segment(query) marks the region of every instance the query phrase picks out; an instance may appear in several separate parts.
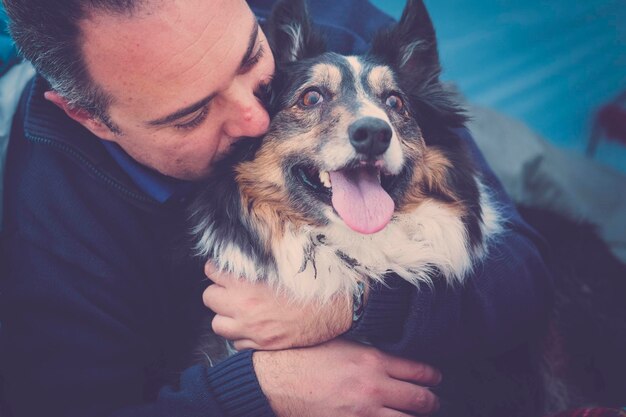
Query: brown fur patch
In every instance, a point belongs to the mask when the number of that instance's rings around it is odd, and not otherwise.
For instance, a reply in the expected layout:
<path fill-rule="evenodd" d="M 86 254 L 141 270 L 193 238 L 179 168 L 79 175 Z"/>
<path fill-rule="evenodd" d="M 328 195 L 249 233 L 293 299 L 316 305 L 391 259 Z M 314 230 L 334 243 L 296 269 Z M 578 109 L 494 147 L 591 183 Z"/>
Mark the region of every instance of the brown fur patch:
<path fill-rule="evenodd" d="M 380 95 L 386 91 L 399 90 L 399 88 L 395 82 L 392 74 L 392 70 L 386 66 L 377 66 L 372 69 L 368 75 L 367 80 L 368 84 L 373 91 L 375 95 Z"/>
<path fill-rule="evenodd" d="M 281 161 L 286 152 L 293 151 L 288 140 L 280 146 L 270 143 L 266 143 L 256 156 L 254 160 L 242 163 L 237 168 L 237 174 L 236 178 L 240 188 L 242 209 L 246 211 L 246 216 L 252 220 L 268 250 L 272 242 L 282 238 L 286 232 L 285 228 L 288 224 L 296 229 L 304 225 L 312 223 L 311 219 L 306 218 L 304 214 L 297 211 L 292 207 L 286 188 L 285 179 L 282 172 Z"/>
<path fill-rule="evenodd" d="M 341 72 L 338 67 L 333 65 L 327 64 L 318 64 L 313 67 L 311 80 L 314 84 L 319 85 L 323 85 L 331 91 L 336 91 L 340 89 L 342 78 Z"/>
<path fill-rule="evenodd" d="M 448 183 L 448 175 L 449 171 L 453 170 L 452 162 L 439 150 L 433 147 L 426 147 L 420 161 L 415 168 L 411 183 L 406 192 L 399 212 L 404 213 L 413 211 L 427 199 L 431 200 L 437 196 L 443 196 L 446 201 L 440 201 L 445 204 L 450 208 L 461 215 L 467 211 L 467 208 L 455 193 L 453 188 Z"/>

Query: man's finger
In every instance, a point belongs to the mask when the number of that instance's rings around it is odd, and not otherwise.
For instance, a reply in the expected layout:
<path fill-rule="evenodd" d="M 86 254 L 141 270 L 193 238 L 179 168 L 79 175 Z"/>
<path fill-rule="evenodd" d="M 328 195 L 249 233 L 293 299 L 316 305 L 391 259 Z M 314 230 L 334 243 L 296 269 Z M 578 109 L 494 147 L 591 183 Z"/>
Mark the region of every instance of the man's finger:
<path fill-rule="evenodd" d="M 229 303 L 228 291 L 223 287 L 217 284 L 212 284 L 205 289 L 202 296 L 203 304 L 208 308 L 217 314 L 222 316 L 233 317 L 235 310 L 232 301 Z"/>
<path fill-rule="evenodd" d="M 253 349 L 256 350 L 260 350 L 261 348 L 258 344 L 253 341 L 249 339 L 241 339 L 239 340 L 235 340 L 233 343 L 234 348 L 238 351 L 249 350 Z"/>
<path fill-rule="evenodd" d="M 415 414 L 409 414 L 396 410 L 389 408 L 384 408 L 379 412 L 378 412 L 376 416 L 379 417 L 410 417 L 414 415 Z"/>
<path fill-rule="evenodd" d="M 414 382 L 424 386 L 436 386 L 442 381 L 442 375 L 440 371 L 433 367 L 423 363 L 415 362 L 402 358 L 387 356 L 384 365 L 389 376 L 395 379 L 406 381 Z"/>
<path fill-rule="evenodd" d="M 215 264 L 209 261 L 205 264 L 204 271 L 205 275 L 212 281 L 217 284 L 224 286 L 228 286 L 228 284 L 236 283 L 241 281 L 240 277 L 231 274 L 227 272 L 221 271 Z"/>
<path fill-rule="evenodd" d="M 234 319 L 224 316 L 220 315 L 216 315 L 213 319 L 211 324 L 214 332 L 219 335 L 229 340 L 236 340 L 242 338 L 241 333 L 237 323 Z"/>
<path fill-rule="evenodd" d="M 211 324 L 214 333 L 228 340 L 232 341 L 233 345 L 236 350 L 257 349 L 257 350 L 262 349 L 260 345 L 251 339 L 247 339 L 247 337 L 242 330 L 246 330 L 240 327 L 237 321 L 229 317 L 217 315 L 213 319 Z"/>
<path fill-rule="evenodd" d="M 220 272 L 218 268 L 210 261 L 209 261 L 205 263 L 204 272 L 207 277 L 208 278 L 215 283 L 219 283 L 218 284 L 228 278 L 226 278 L 226 274 L 222 272 Z"/>
<path fill-rule="evenodd" d="M 381 392 L 384 406 L 397 410 L 408 412 L 412 414 L 427 415 L 434 414 L 439 408 L 439 401 L 436 395 L 432 393 L 429 389 L 407 382 L 395 380 L 391 380 L 384 385 Z"/>

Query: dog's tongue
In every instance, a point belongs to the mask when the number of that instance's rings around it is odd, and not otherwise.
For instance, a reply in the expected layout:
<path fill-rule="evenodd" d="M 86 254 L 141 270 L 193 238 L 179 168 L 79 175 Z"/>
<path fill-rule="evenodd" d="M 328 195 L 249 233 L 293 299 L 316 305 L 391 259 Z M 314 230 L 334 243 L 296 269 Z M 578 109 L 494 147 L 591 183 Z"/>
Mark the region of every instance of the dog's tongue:
<path fill-rule="evenodd" d="M 377 232 L 384 228 L 390 221 L 394 211 L 394 202 L 381 186 L 375 169 L 367 168 L 358 168 L 360 169 L 336 171 L 330 172 L 330 176 L 332 187 L 332 204 L 339 215 L 350 228 L 360 233 L 369 234 Z"/>

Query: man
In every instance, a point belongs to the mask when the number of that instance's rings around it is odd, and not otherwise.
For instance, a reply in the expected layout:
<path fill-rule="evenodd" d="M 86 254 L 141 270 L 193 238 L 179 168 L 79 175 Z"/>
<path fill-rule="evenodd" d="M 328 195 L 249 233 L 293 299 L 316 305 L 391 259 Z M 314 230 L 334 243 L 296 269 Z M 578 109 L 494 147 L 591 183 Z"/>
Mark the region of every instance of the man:
<path fill-rule="evenodd" d="M 7 399 L 16 416 L 47 415 L 78 416 L 386 416 L 429 415 L 437 409 L 437 400 L 428 388 L 440 382 L 440 373 L 429 366 L 384 354 L 374 348 L 332 339 L 352 327 L 350 334 L 373 342 L 395 353 L 437 361 L 452 351 L 504 350 L 521 340 L 545 311 L 549 288 L 542 263 L 523 223 L 512 213 L 513 229 L 482 268 L 474 288 L 462 291 L 447 289 L 417 291 L 391 279 L 389 287 L 372 290 L 362 319 L 352 324 L 352 307 L 339 300 L 320 312 L 313 306 L 290 306 L 267 294 L 268 289 L 209 274 L 218 284 L 205 292 L 204 300 L 217 314 L 212 327 L 236 341 L 238 347 L 276 349 L 321 344 L 297 349 L 241 353 L 213 368 L 186 367 L 185 348 L 190 345 L 203 310 L 201 268 L 181 253 L 185 201 L 194 182 L 209 175 L 212 164 L 240 137 L 262 135 L 270 120 L 256 96 L 273 75 L 274 63 L 264 35 L 244 0 L 97 1 L 4 0 L 16 42 L 40 74 L 27 88 L 15 117 L 7 162 L 4 251 L 7 259 L 2 286 L 2 354 Z M 375 28 L 389 21 L 365 2 L 313 2 L 313 14 L 330 29 L 332 45 L 341 52 L 363 48 Z M 250 1 L 258 16 L 266 15 L 271 1 Z"/>

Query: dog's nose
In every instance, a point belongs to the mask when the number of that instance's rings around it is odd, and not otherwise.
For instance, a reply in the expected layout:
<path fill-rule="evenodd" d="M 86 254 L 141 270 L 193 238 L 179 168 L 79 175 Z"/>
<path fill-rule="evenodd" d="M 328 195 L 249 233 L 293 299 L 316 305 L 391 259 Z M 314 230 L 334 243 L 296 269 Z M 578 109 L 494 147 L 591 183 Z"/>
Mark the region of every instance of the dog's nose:
<path fill-rule="evenodd" d="M 371 157 L 382 155 L 388 149 L 392 135 L 392 130 L 388 123 L 380 119 L 372 117 L 365 117 L 356 121 L 348 127 L 348 131 L 351 144 L 358 153 Z"/>

